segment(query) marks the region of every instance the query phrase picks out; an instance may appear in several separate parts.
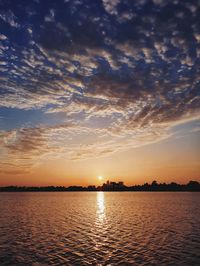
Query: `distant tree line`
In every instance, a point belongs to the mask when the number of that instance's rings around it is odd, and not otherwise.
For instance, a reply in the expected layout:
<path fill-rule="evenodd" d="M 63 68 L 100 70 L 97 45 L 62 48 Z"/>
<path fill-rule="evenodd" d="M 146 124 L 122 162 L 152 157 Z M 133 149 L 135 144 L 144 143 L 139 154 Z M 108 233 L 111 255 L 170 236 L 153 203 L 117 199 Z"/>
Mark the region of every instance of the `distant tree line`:
<path fill-rule="evenodd" d="M 146 183 L 142 185 L 126 186 L 125 186 L 123 182 L 111 182 L 107 181 L 107 183 L 106 183 L 101 186 L 96 187 L 91 185 L 87 187 L 79 186 L 71 186 L 67 187 L 63 186 L 48 186 L 38 187 L 16 186 L 12 186 L 0 187 L 0 192 L 44 192 L 75 191 L 183 191 L 200 192 L 200 183 L 196 181 L 191 181 L 186 184 L 178 184 L 174 182 L 168 184 L 164 183 L 157 183 L 157 181 L 154 181 L 150 184 Z"/>

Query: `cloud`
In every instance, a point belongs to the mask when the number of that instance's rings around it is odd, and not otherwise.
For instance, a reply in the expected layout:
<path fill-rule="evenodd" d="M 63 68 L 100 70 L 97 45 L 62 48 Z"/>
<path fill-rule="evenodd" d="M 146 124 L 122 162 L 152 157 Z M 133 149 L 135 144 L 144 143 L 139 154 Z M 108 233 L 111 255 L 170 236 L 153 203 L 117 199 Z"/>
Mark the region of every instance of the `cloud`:
<path fill-rule="evenodd" d="M 18 28 L 20 27 L 19 22 L 18 24 L 17 19 L 13 12 L 9 10 L 10 11 L 0 13 L 0 18 L 6 23 L 8 23 L 11 27 Z"/>
<path fill-rule="evenodd" d="M 39 1 L 28 1 L 23 8 L 12 0 L 0 5 L 4 8 L 0 15 L 2 27 L 0 50 L 1 83 L 0 88 L 0 108 L 15 108 L 23 110 L 32 110 L 39 109 L 42 113 L 54 116 L 61 113 L 73 123 L 70 127 L 58 120 L 55 126 L 34 125 L 30 128 L 23 125 L 19 129 L 3 130 L 0 142 L 3 152 L 4 164 L 12 162 L 23 165 L 28 161 L 27 169 L 43 156 L 60 154 L 70 159 L 87 158 L 91 156 L 104 156 L 111 153 L 163 139 L 170 136 L 168 130 L 173 126 L 183 121 L 199 118 L 199 114 L 200 54 L 199 38 L 200 34 L 199 21 L 200 7 L 197 1 L 181 1 L 177 0 L 169 1 L 156 0 L 124 1 L 95 1 L 80 0 L 76 1 L 64 1 L 56 4 L 48 2 L 44 5 Z"/>
<path fill-rule="evenodd" d="M 13 168 L 22 171 L 19 169 L 24 169 L 25 171 L 29 171 L 31 167 L 37 163 L 40 158 L 40 161 L 44 155 L 49 158 L 51 154 L 55 154 L 61 150 L 60 145 L 58 140 L 60 135 L 63 143 L 66 141 L 66 137 L 60 133 L 66 133 L 72 129 L 75 125 L 69 124 L 62 124 L 55 126 L 44 126 L 31 128 L 27 128 L 23 127 L 16 130 L 4 131 L 0 131 L 1 139 L 0 145 L 3 152 L 3 157 L 0 164 L 5 171 L 13 171 Z"/>
<path fill-rule="evenodd" d="M 163 133 L 159 127 L 145 130 L 139 127 L 134 130 L 134 135 L 132 130 L 123 129 L 119 130 L 119 124 L 115 128 L 89 128 L 73 124 L 60 124 L 60 125 L 45 127 L 44 126 L 32 128 L 21 128 L 17 130 L 1 131 L 2 140 L 0 144 L 4 154 L 0 164 L 3 172 L 11 173 L 15 171 L 20 174 L 23 170 L 27 173 L 33 167 L 44 160 L 50 160 L 57 157 L 63 157 L 69 160 L 76 160 L 107 156 L 115 152 L 123 151 L 131 147 L 136 147 L 150 143 L 164 138 L 168 135 Z M 80 143 L 80 137 L 85 139 Z"/>
<path fill-rule="evenodd" d="M 0 35 L 0 40 L 3 41 L 1 40 L 6 40 L 7 38 L 5 35 L 1 34 Z"/>
<path fill-rule="evenodd" d="M 117 8 L 117 6 L 120 2 L 120 0 L 110 0 L 112 1 L 106 0 L 102 0 L 103 5 L 106 11 L 107 12 L 112 15 L 118 15 Z"/>

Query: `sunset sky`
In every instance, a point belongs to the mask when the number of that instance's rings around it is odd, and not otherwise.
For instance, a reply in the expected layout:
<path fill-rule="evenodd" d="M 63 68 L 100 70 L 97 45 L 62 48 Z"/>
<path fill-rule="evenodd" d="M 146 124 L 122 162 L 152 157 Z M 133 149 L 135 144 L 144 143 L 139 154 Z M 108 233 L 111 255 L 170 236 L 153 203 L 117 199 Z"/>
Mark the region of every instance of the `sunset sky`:
<path fill-rule="evenodd" d="M 200 38 L 200 0 L 53 0 L 0 0 L 0 186 L 9 185 L 99 185 L 108 179 L 115 181 L 123 180 L 127 185 L 151 182 L 155 179 L 159 182 L 174 182 L 185 183 L 192 179 L 200 181 Z M 98 180 L 98 176 L 103 176 L 103 180 Z"/>

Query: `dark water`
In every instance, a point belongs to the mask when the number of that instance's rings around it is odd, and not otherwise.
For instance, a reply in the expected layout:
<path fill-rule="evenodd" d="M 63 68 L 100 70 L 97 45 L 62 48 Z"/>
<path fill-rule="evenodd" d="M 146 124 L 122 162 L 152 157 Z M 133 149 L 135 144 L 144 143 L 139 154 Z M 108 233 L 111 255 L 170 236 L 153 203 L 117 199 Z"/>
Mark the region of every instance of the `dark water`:
<path fill-rule="evenodd" d="M 200 265 L 200 193 L 175 193 L 111 192 L 66 192 L 62 193 L 0 193 L 0 265 L 182 265 Z"/>

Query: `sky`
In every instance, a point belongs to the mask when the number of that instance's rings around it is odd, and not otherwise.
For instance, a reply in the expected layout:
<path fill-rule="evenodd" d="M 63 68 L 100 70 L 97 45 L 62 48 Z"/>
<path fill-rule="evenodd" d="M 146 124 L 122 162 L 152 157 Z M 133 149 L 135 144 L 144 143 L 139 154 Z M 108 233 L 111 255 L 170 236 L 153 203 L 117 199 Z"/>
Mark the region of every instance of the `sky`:
<path fill-rule="evenodd" d="M 108 179 L 114 181 L 123 181 L 128 185 L 154 181 L 187 183 L 190 179 L 200 181 L 200 36 L 200 0 L 77 0 L 0 0 L 0 185 L 99 185 Z M 98 176 L 102 176 L 104 180 L 98 180 Z"/>

